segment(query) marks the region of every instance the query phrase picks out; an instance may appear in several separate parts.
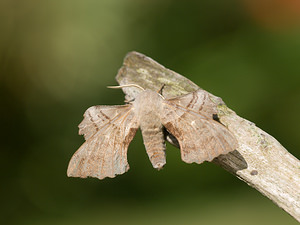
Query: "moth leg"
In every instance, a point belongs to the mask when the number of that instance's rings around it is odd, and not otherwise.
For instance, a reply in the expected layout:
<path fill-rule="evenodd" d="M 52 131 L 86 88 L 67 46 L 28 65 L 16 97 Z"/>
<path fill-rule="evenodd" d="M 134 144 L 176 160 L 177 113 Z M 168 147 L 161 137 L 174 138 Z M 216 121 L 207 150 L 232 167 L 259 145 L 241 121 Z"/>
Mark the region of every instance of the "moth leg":
<path fill-rule="evenodd" d="M 178 141 L 175 136 L 168 132 L 166 128 L 164 126 L 163 129 L 164 135 L 165 141 L 166 139 L 169 143 L 178 148 L 180 148 L 179 142 Z"/>
<path fill-rule="evenodd" d="M 159 90 L 156 92 L 159 93 L 161 96 L 162 94 L 163 88 L 167 85 L 163 84 Z"/>
<path fill-rule="evenodd" d="M 221 124 L 218 114 L 213 114 L 212 117 L 212 119 L 216 121 Z"/>

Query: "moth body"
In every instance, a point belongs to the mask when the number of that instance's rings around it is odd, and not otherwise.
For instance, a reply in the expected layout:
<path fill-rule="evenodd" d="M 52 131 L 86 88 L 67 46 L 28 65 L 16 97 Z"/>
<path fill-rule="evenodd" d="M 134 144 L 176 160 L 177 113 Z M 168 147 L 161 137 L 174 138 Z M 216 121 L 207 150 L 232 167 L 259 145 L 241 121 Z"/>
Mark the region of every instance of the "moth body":
<path fill-rule="evenodd" d="M 164 99 L 157 93 L 151 90 L 147 90 L 140 93 L 137 97 L 133 103 L 133 110 L 137 116 L 140 127 L 142 134 L 145 147 L 150 160 L 154 168 L 161 169 L 165 165 L 166 161 L 165 148 L 165 144 L 163 130 L 163 126 L 160 119 L 160 115 L 162 103 L 160 102 Z"/>
<path fill-rule="evenodd" d="M 208 93 L 203 90 L 198 90 L 188 94 L 170 99 L 164 99 L 159 93 L 149 90 L 144 90 L 136 96 L 134 101 L 129 104 L 118 106 L 105 106 L 101 105 L 90 107 L 84 114 L 84 119 L 79 125 L 79 133 L 84 135 L 85 141 L 72 157 L 69 164 L 67 174 L 73 177 L 96 177 L 100 179 L 107 177 L 114 177 L 119 174 L 123 174 L 130 168 L 127 159 L 127 149 L 135 134 L 138 128 L 141 129 L 146 150 L 153 167 L 160 170 L 166 164 L 165 145 L 163 126 L 171 135 L 172 143 L 177 143 L 180 148 L 182 160 L 187 163 L 201 163 L 205 161 L 210 161 L 221 154 L 225 154 L 237 148 L 238 144 L 235 138 L 226 127 L 212 118 L 217 112 L 217 106 L 216 102 L 211 100 Z M 219 98 L 219 105 L 224 103 Z"/>

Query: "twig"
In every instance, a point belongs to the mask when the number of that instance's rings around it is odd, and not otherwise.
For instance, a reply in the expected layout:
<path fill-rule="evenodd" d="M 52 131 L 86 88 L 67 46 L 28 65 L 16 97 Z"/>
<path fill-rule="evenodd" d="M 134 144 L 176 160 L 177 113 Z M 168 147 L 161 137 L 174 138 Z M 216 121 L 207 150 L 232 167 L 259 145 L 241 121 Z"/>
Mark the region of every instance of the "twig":
<path fill-rule="evenodd" d="M 300 222 L 300 162 L 292 155 L 274 138 L 259 128 L 253 123 L 240 117 L 225 105 L 222 105 L 218 107 L 218 117 L 221 123 L 225 125 L 235 136 L 239 143 L 238 149 L 226 155 L 222 155 L 214 159 L 213 162 L 219 165 L 262 193 Z M 158 90 L 164 85 L 163 94 L 167 99 L 200 89 L 197 85 L 179 74 L 167 69 L 150 58 L 136 52 L 129 52 L 125 58 L 122 66 L 116 78 L 120 85 L 132 84 L 136 84 L 146 89 Z M 133 99 L 138 92 L 134 87 L 124 87 L 123 90 L 126 95 L 127 100 Z M 212 100 L 217 96 L 211 95 Z"/>

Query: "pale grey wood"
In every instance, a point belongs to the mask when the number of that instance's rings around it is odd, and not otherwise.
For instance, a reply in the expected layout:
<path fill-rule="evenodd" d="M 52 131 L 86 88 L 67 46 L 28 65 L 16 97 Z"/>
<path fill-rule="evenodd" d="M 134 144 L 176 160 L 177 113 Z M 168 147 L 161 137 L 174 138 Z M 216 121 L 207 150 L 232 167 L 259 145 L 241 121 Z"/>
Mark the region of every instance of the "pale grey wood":
<path fill-rule="evenodd" d="M 297 220 L 300 221 L 300 164 L 299 160 L 289 153 L 276 139 L 259 128 L 253 123 L 245 119 L 240 117 L 233 111 L 227 107 L 224 103 L 220 102 L 220 98 L 210 94 L 210 98 L 216 103 L 218 110 L 218 117 L 221 123 L 225 125 L 234 135 L 238 142 L 239 146 L 236 151 L 231 152 L 214 159 L 213 162 L 219 165 L 262 193 L 287 212 Z M 116 79 L 120 85 L 132 84 L 136 84 L 146 89 L 157 91 L 165 84 L 162 95 L 168 98 L 182 95 L 200 89 L 197 85 L 179 74 L 167 69 L 150 58 L 136 52 L 129 52 L 125 58 L 122 66 L 117 75 Z M 134 99 L 139 90 L 133 87 L 126 87 L 122 89 L 126 95 L 126 99 L 130 100 Z M 171 142 L 176 145 L 176 140 Z M 175 137 L 170 137 L 169 140 Z"/>

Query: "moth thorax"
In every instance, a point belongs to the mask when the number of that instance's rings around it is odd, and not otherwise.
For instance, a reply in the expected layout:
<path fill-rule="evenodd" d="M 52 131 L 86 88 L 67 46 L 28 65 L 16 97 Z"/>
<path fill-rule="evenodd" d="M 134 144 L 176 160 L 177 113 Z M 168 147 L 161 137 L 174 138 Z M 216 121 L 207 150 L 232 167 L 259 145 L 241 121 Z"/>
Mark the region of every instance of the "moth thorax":
<path fill-rule="evenodd" d="M 158 114 L 161 112 L 161 103 L 162 99 L 160 95 L 159 94 L 155 92 L 150 90 L 147 90 L 142 92 L 138 95 L 133 103 L 134 108 L 136 111 L 136 115 L 141 118 L 143 118 L 145 115 Z"/>

